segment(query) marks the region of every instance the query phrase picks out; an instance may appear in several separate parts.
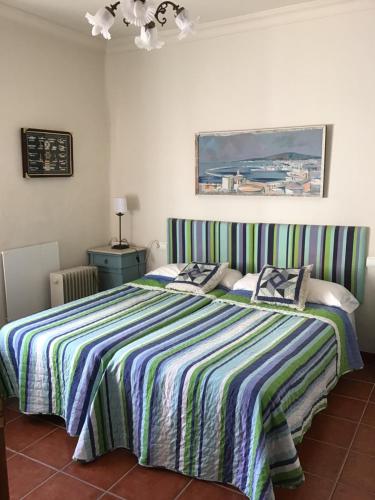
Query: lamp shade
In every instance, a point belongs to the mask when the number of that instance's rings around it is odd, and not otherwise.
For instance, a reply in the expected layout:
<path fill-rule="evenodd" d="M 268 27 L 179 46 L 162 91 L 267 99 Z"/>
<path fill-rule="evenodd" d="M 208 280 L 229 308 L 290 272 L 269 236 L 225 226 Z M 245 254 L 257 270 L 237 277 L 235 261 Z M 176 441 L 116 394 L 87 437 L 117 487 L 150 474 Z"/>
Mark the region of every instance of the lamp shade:
<path fill-rule="evenodd" d="M 114 209 L 116 214 L 123 214 L 127 213 L 128 209 L 127 208 L 127 201 L 125 197 L 117 197 L 119 198 L 114 198 Z"/>
<path fill-rule="evenodd" d="M 185 38 L 189 35 L 194 33 L 194 29 L 195 23 L 191 20 L 190 20 L 188 12 L 185 8 L 182 8 L 178 15 L 176 16 L 175 21 L 177 26 L 180 30 L 180 35 L 179 33 L 178 38 L 181 40 Z"/>
<path fill-rule="evenodd" d="M 91 15 L 91 14 L 87 12 L 85 16 L 89 24 L 93 26 L 92 31 L 92 35 L 96 36 L 100 34 L 106 39 L 110 41 L 111 37 L 109 30 L 113 25 L 115 21 L 114 15 L 109 12 L 106 8 L 100 8 L 95 15 Z"/>
<path fill-rule="evenodd" d="M 147 27 L 142 26 L 140 36 L 135 37 L 135 43 L 138 48 L 144 49 L 148 51 L 155 49 L 159 49 L 163 47 L 165 42 L 160 41 L 158 38 L 158 32 L 156 27 L 154 26 L 150 28 L 145 28 Z"/>

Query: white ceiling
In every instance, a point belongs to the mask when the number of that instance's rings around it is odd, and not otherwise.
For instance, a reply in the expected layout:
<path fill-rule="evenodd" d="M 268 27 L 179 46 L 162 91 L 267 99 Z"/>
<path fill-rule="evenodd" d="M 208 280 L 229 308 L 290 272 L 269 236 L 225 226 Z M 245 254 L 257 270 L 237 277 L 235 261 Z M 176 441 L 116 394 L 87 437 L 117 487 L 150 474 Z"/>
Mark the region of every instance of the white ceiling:
<path fill-rule="evenodd" d="M 87 10 L 94 15 L 98 8 L 115 2 L 115 0 L 84 0 L 0 0 L 0 2 L 7 5 L 35 15 L 63 26 L 68 27 L 80 32 L 89 34 L 90 29 L 84 17 Z M 191 17 L 196 17 L 200 16 L 200 22 L 204 22 L 215 21 L 238 16 L 305 2 L 307 0 L 178 0 L 176 3 L 185 7 L 189 10 Z M 111 32 L 118 33 L 125 29 L 119 19 Z"/>

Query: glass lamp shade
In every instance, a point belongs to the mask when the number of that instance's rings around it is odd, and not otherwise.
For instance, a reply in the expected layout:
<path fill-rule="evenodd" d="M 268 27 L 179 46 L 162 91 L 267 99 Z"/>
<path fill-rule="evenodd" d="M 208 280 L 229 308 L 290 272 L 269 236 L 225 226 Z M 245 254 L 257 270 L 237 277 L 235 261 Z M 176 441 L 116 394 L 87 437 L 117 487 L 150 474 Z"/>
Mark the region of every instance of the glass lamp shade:
<path fill-rule="evenodd" d="M 112 38 L 109 32 L 110 29 L 113 25 L 115 21 L 115 17 L 105 8 L 100 8 L 94 16 L 87 12 L 85 16 L 89 24 L 93 26 L 92 31 L 92 36 L 96 36 L 100 34 L 106 39 L 109 40 Z"/>
<path fill-rule="evenodd" d="M 159 49 L 163 47 L 165 43 L 158 39 L 158 33 L 156 27 L 150 28 L 146 28 L 142 26 L 140 36 L 135 38 L 135 43 L 138 48 L 143 49 L 150 51 L 154 49 Z"/>
<path fill-rule="evenodd" d="M 128 212 L 127 203 L 127 201 L 125 197 L 117 197 L 119 198 L 114 198 L 114 210 L 116 215 L 118 214 L 122 214 L 122 215 Z"/>
<path fill-rule="evenodd" d="M 181 40 L 185 38 L 189 35 L 195 33 L 194 29 L 195 23 L 196 22 L 191 21 L 188 14 L 187 10 L 183 8 L 180 13 L 176 16 L 175 21 L 177 26 L 180 30 L 180 35 L 179 33 L 178 38 Z"/>
<path fill-rule="evenodd" d="M 123 15 L 127 22 L 128 22 L 139 27 L 143 26 L 153 21 L 156 8 L 153 0 L 145 0 L 145 2 L 139 0 L 121 0 L 121 7 Z"/>

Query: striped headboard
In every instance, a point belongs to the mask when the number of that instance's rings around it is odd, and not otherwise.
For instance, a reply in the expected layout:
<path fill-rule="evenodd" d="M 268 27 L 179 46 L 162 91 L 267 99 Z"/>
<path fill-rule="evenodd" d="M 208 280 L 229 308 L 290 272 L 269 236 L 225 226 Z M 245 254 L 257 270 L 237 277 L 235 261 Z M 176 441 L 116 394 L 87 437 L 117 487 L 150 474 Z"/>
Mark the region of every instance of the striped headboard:
<path fill-rule="evenodd" d="M 168 219 L 168 258 L 170 263 L 198 261 L 205 262 L 229 262 L 231 267 L 245 273 L 249 272 L 254 273 L 259 272 L 266 263 L 283 267 L 298 267 L 309 264 L 314 264 L 312 276 L 317 278 L 342 284 L 354 294 L 358 300 L 363 301 L 365 281 L 365 270 L 367 251 L 368 228 L 362 227 L 340 226 L 246 223 L 189 220 L 185 219 Z"/>

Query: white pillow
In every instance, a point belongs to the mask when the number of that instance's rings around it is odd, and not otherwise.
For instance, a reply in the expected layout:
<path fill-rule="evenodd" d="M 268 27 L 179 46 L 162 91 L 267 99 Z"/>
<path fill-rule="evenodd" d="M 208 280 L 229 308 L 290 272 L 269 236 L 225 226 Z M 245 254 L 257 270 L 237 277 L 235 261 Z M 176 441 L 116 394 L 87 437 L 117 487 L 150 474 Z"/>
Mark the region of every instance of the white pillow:
<path fill-rule="evenodd" d="M 168 264 L 160 267 L 152 271 L 147 273 L 146 276 L 149 275 L 162 276 L 160 277 L 172 278 L 174 279 L 182 270 L 182 269 L 187 265 L 183 263 L 179 263 L 177 264 Z"/>
<path fill-rule="evenodd" d="M 237 282 L 241 279 L 243 275 L 240 271 L 228 268 L 225 271 L 224 277 L 221 279 L 220 284 L 221 285 L 226 288 L 232 290 Z"/>
<path fill-rule="evenodd" d="M 182 270 L 188 264 L 184 263 L 180 263 L 176 264 L 169 264 L 158 268 L 146 274 L 146 275 L 152 275 L 175 279 Z M 239 271 L 232 269 L 226 268 L 224 275 L 219 284 L 227 288 L 228 289 L 232 289 L 236 282 L 242 278 L 243 274 Z"/>
<path fill-rule="evenodd" d="M 317 279 L 310 279 L 308 291 L 307 300 L 309 302 L 331 306 L 338 307 L 350 314 L 354 312 L 360 305 L 357 299 L 352 294 L 350 291 L 340 284 Z"/>
<path fill-rule="evenodd" d="M 310 278 L 308 285 L 307 302 L 331 306 L 338 307 L 350 314 L 354 312 L 360 305 L 356 298 L 352 295 L 350 291 L 340 284 L 312 278 Z M 248 273 L 234 285 L 233 290 L 244 290 L 253 292 L 256 288 L 259 274 L 254 274 Z"/>
<path fill-rule="evenodd" d="M 253 292 L 256 288 L 257 283 L 259 278 L 259 273 L 254 274 L 250 273 L 247 273 L 243 278 L 236 282 L 234 286 L 233 285 L 233 290 L 242 290 L 249 291 Z"/>

